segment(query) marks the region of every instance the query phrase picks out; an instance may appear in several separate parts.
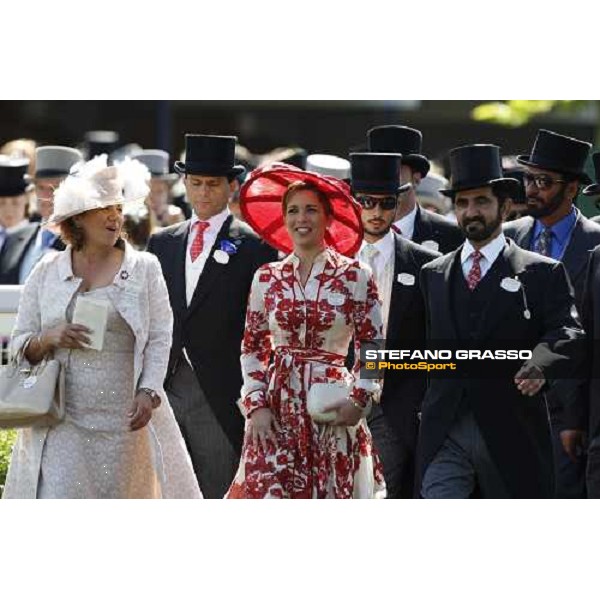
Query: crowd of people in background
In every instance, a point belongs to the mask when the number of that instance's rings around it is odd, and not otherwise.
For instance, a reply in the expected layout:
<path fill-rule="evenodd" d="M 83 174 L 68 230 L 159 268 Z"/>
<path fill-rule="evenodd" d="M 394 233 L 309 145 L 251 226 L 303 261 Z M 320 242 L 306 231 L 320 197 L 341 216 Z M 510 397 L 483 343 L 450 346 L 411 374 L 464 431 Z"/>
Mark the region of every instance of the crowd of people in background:
<path fill-rule="evenodd" d="M 449 172 L 424 154 L 422 132 L 404 125 L 382 125 L 365 132 L 365 150 L 342 157 L 290 146 L 255 155 L 230 136 L 188 134 L 179 161 L 163 150 L 120 144 L 116 131 L 89 131 L 79 148 L 16 139 L 0 147 L 0 285 L 24 285 L 12 346 L 34 364 L 52 353 L 67 365 L 67 416 L 64 422 L 45 431 L 21 430 L 7 481 L 5 497 L 406 498 L 600 498 L 600 392 L 594 375 L 600 359 L 595 340 L 600 337 L 600 225 L 577 209 L 578 195 L 600 196 L 600 153 L 594 153 L 595 181 L 585 170 L 592 144 L 541 128 L 528 154 L 508 157 L 494 144 L 457 145 L 449 150 Z M 489 379 L 474 371 L 467 377 L 427 379 L 390 371 L 365 378 L 362 351 L 379 340 L 388 349 L 446 342 L 489 347 L 517 341 L 532 350 L 533 357 L 514 370 L 512 364 Z M 70 323 L 79 295 L 109 306 L 104 350 L 86 351 L 89 332 Z"/>

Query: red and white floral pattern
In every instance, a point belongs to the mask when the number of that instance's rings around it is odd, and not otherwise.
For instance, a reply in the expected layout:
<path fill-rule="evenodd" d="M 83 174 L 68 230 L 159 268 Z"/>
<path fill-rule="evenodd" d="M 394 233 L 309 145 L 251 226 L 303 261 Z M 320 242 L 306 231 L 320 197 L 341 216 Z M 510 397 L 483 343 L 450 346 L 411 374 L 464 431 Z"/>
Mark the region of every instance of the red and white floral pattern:
<path fill-rule="evenodd" d="M 313 383 L 345 379 L 352 384 L 351 399 L 367 408 L 370 402 L 379 400 L 380 380 L 360 379 L 360 343 L 382 337 L 381 306 L 374 281 L 368 267 L 328 249 L 317 257 L 307 282 L 303 289 L 297 271 L 300 262 L 293 253 L 283 261 L 262 266 L 255 275 L 249 299 L 241 359 L 244 381 L 239 408 L 247 418 L 256 408 L 269 407 L 282 428 L 275 441 L 267 443 L 267 452 L 245 441 L 239 469 L 228 493 L 228 498 L 368 498 L 385 496 L 385 488 L 380 461 L 374 450 L 370 433 L 364 418 L 354 428 L 314 423 L 306 409 L 306 392 Z M 355 362 L 352 375 L 343 365 L 353 335 L 355 340 Z"/>

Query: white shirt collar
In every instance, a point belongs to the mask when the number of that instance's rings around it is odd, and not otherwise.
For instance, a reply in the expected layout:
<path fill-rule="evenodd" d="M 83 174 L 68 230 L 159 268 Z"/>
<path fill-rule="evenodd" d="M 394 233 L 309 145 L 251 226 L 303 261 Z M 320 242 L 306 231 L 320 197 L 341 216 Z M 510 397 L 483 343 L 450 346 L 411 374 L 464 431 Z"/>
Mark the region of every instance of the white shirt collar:
<path fill-rule="evenodd" d="M 231 213 L 227 206 L 223 211 L 205 220 L 205 221 L 209 223 L 209 227 L 205 233 L 219 232 L 225 221 Z M 192 212 L 190 227 L 190 232 L 193 228 L 195 223 L 201 220 L 196 214 L 195 212 Z"/>
<path fill-rule="evenodd" d="M 396 220 L 395 224 L 400 230 L 402 236 L 408 239 L 412 239 L 414 231 L 414 227 L 417 211 L 417 205 L 415 205 L 412 211 L 397 221 Z"/>
<path fill-rule="evenodd" d="M 370 244 L 363 239 L 359 253 L 361 256 L 364 250 L 367 245 L 371 245 L 375 247 L 379 252 L 383 260 L 387 262 L 393 254 L 395 246 L 393 233 L 390 229 L 386 235 L 372 244 Z"/>
<path fill-rule="evenodd" d="M 499 255 L 506 244 L 506 238 L 502 231 L 500 234 L 479 250 L 491 266 Z M 472 245 L 469 240 L 465 240 L 461 253 L 461 264 L 464 264 L 471 256 L 475 249 Z"/>

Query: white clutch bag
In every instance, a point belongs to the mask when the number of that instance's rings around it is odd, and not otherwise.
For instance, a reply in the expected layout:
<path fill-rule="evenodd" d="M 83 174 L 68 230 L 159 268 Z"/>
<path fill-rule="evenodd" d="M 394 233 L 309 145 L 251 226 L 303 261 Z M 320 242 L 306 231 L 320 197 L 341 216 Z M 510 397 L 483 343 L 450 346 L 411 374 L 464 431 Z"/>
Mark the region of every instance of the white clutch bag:
<path fill-rule="evenodd" d="M 344 381 L 333 381 L 324 383 L 313 383 L 309 389 L 307 396 L 307 410 L 313 420 L 318 423 L 328 423 L 334 421 L 337 415 L 337 410 L 343 406 L 349 403 L 349 399 L 351 390 L 351 386 Z"/>

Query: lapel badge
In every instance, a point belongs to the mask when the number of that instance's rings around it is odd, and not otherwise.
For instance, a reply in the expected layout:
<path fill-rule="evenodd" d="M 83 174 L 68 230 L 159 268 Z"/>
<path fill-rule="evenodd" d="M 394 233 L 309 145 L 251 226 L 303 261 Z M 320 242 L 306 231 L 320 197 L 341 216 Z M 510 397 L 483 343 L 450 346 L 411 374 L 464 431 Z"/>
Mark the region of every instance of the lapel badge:
<path fill-rule="evenodd" d="M 129 273 L 125 270 L 124 270 L 120 272 L 120 278 L 123 280 L 127 280 L 129 277 Z"/>
<path fill-rule="evenodd" d="M 223 250 L 219 249 L 216 249 L 213 255 L 215 261 L 220 264 L 227 264 L 229 261 L 229 254 Z"/>
<path fill-rule="evenodd" d="M 516 292 L 521 288 L 521 284 L 518 280 L 506 277 L 502 279 L 500 284 L 501 288 L 507 291 L 512 293 Z"/>
<path fill-rule="evenodd" d="M 397 277 L 397 281 L 403 285 L 408 286 L 413 286 L 415 283 L 415 276 L 409 273 L 399 273 Z"/>

